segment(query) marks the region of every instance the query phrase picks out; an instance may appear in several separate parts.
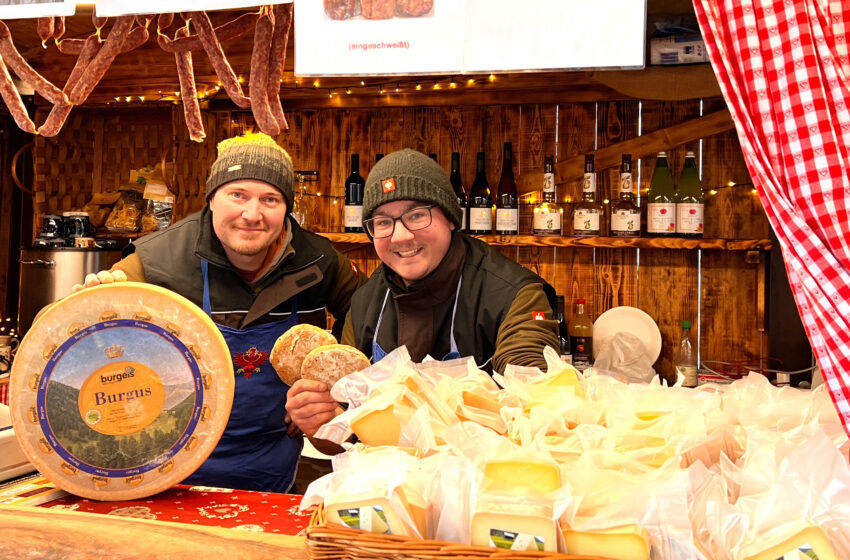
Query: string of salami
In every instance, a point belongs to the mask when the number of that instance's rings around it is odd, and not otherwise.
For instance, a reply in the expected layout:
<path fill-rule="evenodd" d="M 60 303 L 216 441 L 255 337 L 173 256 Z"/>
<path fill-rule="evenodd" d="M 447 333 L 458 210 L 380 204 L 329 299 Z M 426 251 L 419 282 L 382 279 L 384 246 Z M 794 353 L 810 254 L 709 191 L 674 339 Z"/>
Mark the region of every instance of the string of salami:
<path fill-rule="evenodd" d="M 186 122 L 192 141 L 203 142 L 205 135 L 193 69 L 192 52 L 205 52 L 227 95 L 240 108 L 250 108 L 261 131 L 274 136 L 288 129 L 280 99 L 280 84 L 285 62 L 287 44 L 292 21 L 292 3 L 261 8 L 257 11 L 243 14 L 215 28 L 206 12 L 181 13 L 182 23 L 172 32 L 168 29 L 174 25 L 174 14 L 158 14 L 156 25 L 156 43 L 162 50 L 174 54 Z M 118 56 L 138 48 L 147 43 L 150 38 L 149 27 L 154 15 L 116 17 L 105 38 L 100 33 L 109 20 L 93 15 L 91 20 L 96 30 L 86 38 L 71 37 L 63 38 L 65 31 L 65 17 L 42 17 L 37 20 L 36 31 L 44 47 L 52 39 L 60 53 L 78 57 L 63 88 L 59 89 L 26 62 L 15 46 L 9 28 L 0 20 L 0 95 L 18 126 L 26 132 L 47 137 L 57 136 L 73 108 L 84 103 Z M 249 96 L 245 95 L 236 73 L 227 59 L 221 44 L 253 30 L 254 38 L 250 67 Z M 9 70 L 53 105 L 45 121 L 39 127 L 32 121 L 10 74 Z"/>

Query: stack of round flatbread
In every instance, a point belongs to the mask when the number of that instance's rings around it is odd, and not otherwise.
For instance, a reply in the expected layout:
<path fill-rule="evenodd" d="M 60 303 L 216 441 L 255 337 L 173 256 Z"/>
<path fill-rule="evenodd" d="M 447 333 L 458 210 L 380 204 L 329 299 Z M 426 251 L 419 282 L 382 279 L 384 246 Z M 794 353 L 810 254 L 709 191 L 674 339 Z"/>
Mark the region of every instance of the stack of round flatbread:
<path fill-rule="evenodd" d="M 291 328 L 278 338 L 271 352 L 270 361 L 283 382 L 290 386 L 300 378 L 325 382 L 330 388 L 345 375 L 364 369 L 370 365 L 369 359 L 357 349 L 346 345 L 337 344 L 335 337 L 323 329 L 307 324 L 300 324 Z"/>

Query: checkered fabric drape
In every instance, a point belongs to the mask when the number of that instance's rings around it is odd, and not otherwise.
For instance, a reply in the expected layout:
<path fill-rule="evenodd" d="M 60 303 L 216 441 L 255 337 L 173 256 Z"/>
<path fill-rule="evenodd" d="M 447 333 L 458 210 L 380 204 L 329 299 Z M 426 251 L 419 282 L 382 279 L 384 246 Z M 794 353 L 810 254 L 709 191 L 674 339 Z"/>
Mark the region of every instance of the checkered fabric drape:
<path fill-rule="evenodd" d="M 693 0 L 707 50 L 724 97 L 733 116 L 746 162 L 771 224 L 779 239 L 794 296 L 828 389 L 848 433 L 850 429 L 850 199 L 850 179 L 848 175 L 850 143 L 850 99 L 847 33 L 850 22 L 850 2 L 843 0 Z"/>

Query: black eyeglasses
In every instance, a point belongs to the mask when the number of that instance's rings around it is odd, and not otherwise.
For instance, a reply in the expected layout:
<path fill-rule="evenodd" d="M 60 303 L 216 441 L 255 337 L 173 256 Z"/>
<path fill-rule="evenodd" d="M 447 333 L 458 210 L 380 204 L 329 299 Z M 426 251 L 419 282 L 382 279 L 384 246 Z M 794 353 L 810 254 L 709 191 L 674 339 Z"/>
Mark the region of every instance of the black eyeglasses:
<path fill-rule="evenodd" d="M 436 205 L 428 205 L 419 207 L 411 208 L 398 217 L 378 216 L 363 221 L 363 223 L 370 236 L 375 239 L 385 238 L 391 236 L 394 232 L 396 222 L 400 220 L 408 231 L 417 231 L 428 227 L 432 221 L 431 209 Z"/>

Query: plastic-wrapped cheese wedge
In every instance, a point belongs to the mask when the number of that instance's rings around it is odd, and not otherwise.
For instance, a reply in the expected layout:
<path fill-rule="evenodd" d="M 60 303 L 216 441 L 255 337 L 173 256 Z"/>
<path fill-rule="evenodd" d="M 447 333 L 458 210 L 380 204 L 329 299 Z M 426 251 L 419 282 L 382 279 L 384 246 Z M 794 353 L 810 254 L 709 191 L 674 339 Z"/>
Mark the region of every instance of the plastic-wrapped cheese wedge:
<path fill-rule="evenodd" d="M 361 442 L 371 446 L 398 445 L 402 427 L 413 415 L 417 407 L 404 393 L 389 392 L 378 395 L 362 406 L 362 411 L 353 418 L 350 425 L 351 429 Z"/>
<path fill-rule="evenodd" d="M 543 503 L 519 503 L 507 501 L 491 501 L 486 497 L 482 497 L 471 520 L 471 545 L 487 546 L 518 551 L 558 551 L 558 532 L 551 505 Z"/>
<path fill-rule="evenodd" d="M 801 525 L 788 531 L 782 531 L 784 535 L 792 535 L 785 537 L 778 537 L 783 540 L 768 537 L 758 543 L 747 546 L 740 552 L 744 560 L 773 560 L 785 558 L 803 559 L 812 558 L 819 560 L 840 560 L 824 531 L 816 525 Z"/>
<path fill-rule="evenodd" d="M 231 356 L 223 337 L 211 319 L 190 301 L 166 289 L 147 284 L 123 282 L 88 288 L 55 303 L 34 323 L 21 343 L 12 371 L 11 388 L 13 421 L 21 446 L 38 469 L 58 487 L 83 497 L 99 500 L 128 500 L 149 496 L 177 484 L 197 469 L 214 449 L 228 421 L 234 390 L 234 376 Z"/>
<path fill-rule="evenodd" d="M 391 492 L 388 497 L 384 492 L 377 491 L 348 495 L 337 495 L 325 502 L 324 509 L 327 520 L 331 523 L 351 528 L 382 534 L 389 534 L 416 537 L 419 531 L 409 522 L 405 522 L 405 518 L 411 519 L 411 515 L 407 509 L 405 497 L 397 490 Z"/>
<path fill-rule="evenodd" d="M 563 533 L 567 553 L 571 554 L 608 557 L 624 560 L 650 560 L 650 553 L 649 536 L 646 531 L 635 525 L 628 525 L 601 530 L 585 531 L 577 531 L 564 528 Z"/>

